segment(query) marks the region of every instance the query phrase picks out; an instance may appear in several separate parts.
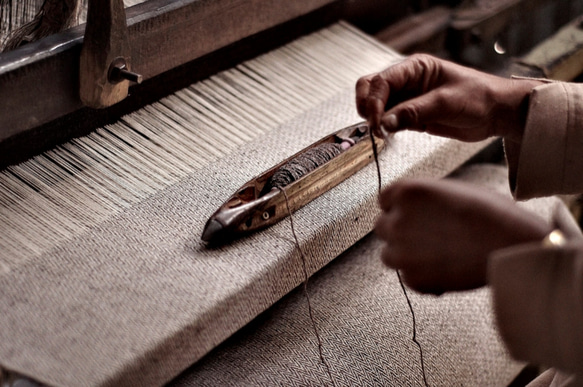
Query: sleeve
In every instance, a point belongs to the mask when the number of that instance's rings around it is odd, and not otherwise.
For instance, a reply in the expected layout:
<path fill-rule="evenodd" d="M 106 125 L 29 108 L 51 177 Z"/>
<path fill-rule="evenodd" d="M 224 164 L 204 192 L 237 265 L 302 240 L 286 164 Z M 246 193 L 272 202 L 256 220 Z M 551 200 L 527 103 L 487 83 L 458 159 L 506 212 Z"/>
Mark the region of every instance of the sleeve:
<path fill-rule="evenodd" d="M 505 148 L 509 169 L 510 188 L 517 199 L 526 199 L 559 193 L 566 194 L 583 192 L 583 84 L 559 82 L 553 82 L 533 88 L 529 100 L 529 107 L 523 139 L 520 144 L 505 140 Z"/>
<path fill-rule="evenodd" d="M 565 247 L 544 248 L 540 243 L 520 245 L 494 252 L 489 259 L 488 274 L 493 296 L 498 326 L 502 336 L 514 357 L 537 364 L 553 366 L 563 371 L 580 376 L 583 375 L 583 239 L 571 217 L 569 221 L 566 208 L 565 213 L 556 215 L 560 227 L 570 239 Z"/>

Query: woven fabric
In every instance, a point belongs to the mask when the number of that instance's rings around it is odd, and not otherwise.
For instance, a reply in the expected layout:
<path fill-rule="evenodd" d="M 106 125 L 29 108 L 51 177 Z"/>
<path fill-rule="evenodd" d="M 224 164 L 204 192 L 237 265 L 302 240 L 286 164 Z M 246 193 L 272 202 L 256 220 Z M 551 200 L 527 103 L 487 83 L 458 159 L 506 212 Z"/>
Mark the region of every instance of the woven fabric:
<path fill-rule="evenodd" d="M 412 340 L 412 318 L 395 272 L 384 267 L 379 259 L 382 243 L 370 234 L 312 277 L 309 282 L 309 292 L 316 322 L 322 339 L 324 356 L 330 367 L 335 386 L 423 386 L 419 350 Z M 318 345 L 309 316 L 303 286 L 296 289 L 172 382 L 171 387 L 200 386 L 332 385 L 319 357 Z M 467 292 L 447 293 L 439 297 L 424 295 L 408 290 L 417 321 L 417 338 L 423 350 L 427 380 L 430 386 L 508 386 L 524 365 L 511 359 L 495 328 L 489 288 Z M 492 165 L 475 165 L 456 171 L 455 178 L 510 196 L 506 168 Z M 518 204 L 550 220 L 557 206 L 564 206 L 558 198 L 545 198 Z"/>
<path fill-rule="evenodd" d="M 309 283 L 310 300 L 323 344 L 323 353 L 329 365 L 336 386 L 423 386 L 418 346 L 412 341 L 412 318 L 395 272 L 384 267 L 379 258 L 382 245 L 374 236 L 369 235 L 313 277 Z M 276 385 L 307 386 L 332 385 L 318 354 L 318 346 L 309 317 L 303 288 L 300 287 L 251 323 L 222 346 L 210 354 L 172 383 L 172 387 L 197 386 L 272 386 Z M 417 338 L 423 350 L 427 379 L 430 386 L 507 386 L 520 368 L 520 364 L 511 362 L 493 326 L 488 290 L 483 289 L 473 292 L 449 294 L 440 297 L 422 296 L 409 290 L 417 322 Z"/>
<path fill-rule="evenodd" d="M 348 90 L 216 163 L 35 260 L 28 262 L 0 279 L 0 310 L 9 311 L 0 315 L 0 356 L 4 367 L 56 385 L 147 384 L 164 382 L 197 360 L 300 283 L 303 278 L 300 257 L 295 248 L 287 221 L 218 249 L 207 249 L 199 240 L 206 219 L 230 194 L 252 177 L 332 131 L 356 121 L 353 90 Z M 374 165 L 370 164 L 361 171 L 297 212 L 298 235 L 305 251 L 310 251 L 309 271 L 314 273 L 370 231 L 378 210 L 376 203 L 377 183 Z M 385 183 L 407 176 L 445 176 L 484 145 L 462 143 L 415 133 L 403 133 L 396 136 L 380 158 Z"/>

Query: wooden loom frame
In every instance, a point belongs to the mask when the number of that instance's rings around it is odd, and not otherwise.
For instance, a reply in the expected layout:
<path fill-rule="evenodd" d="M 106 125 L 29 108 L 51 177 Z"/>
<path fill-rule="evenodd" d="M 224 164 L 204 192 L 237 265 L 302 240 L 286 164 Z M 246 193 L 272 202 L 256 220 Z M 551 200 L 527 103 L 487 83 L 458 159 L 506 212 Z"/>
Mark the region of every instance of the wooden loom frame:
<path fill-rule="evenodd" d="M 0 168 L 22 161 L 73 137 L 83 135 L 95 128 L 110 123 L 123 114 L 155 101 L 173 91 L 162 86 L 169 81 L 175 90 L 289 41 L 302 34 L 311 32 L 354 12 L 355 6 L 344 0 L 298 0 L 290 3 L 271 0 L 151 0 L 126 9 L 127 22 L 133 69 L 141 74 L 146 81 L 141 85 L 132 87 L 129 98 L 105 110 L 95 110 L 84 107 L 79 97 L 79 63 L 85 25 L 82 25 L 0 55 Z M 397 2 L 390 0 L 379 2 L 364 0 L 358 4 L 365 8 L 373 6 L 376 14 L 384 4 L 395 14 L 402 13 Z M 480 14 L 470 19 L 481 25 Z M 463 26 L 456 25 L 451 27 L 464 30 Z M 578 47 L 565 49 L 578 51 Z M 369 8 L 367 18 L 372 13 Z"/>
<path fill-rule="evenodd" d="M 141 74 L 146 83 L 157 76 L 218 51 L 230 45 L 327 7 L 337 6 L 339 2 L 334 0 L 301 0 L 290 2 L 282 2 L 274 0 L 152 0 L 126 9 L 127 22 L 133 69 Z M 46 130 L 38 134 L 37 128 L 81 111 L 93 110 L 84 107 L 79 96 L 79 63 L 85 24 L 0 55 L 0 155 L 0 168 L 14 161 L 19 161 L 46 147 L 70 137 L 72 133 L 48 133 L 53 139 L 42 138 L 48 135 Z M 72 119 L 95 119 L 95 112 L 88 112 Z M 26 155 L 26 147 L 32 147 L 30 155 Z M 321 13 L 318 19 L 325 19 Z"/>

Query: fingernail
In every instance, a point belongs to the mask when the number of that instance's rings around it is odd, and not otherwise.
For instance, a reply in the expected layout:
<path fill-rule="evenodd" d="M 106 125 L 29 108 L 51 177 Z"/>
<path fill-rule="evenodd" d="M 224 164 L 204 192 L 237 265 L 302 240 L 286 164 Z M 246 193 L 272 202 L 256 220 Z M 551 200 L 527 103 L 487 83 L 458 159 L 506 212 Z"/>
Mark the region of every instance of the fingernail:
<path fill-rule="evenodd" d="M 390 134 L 386 127 L 382 124 L 380 126 L 380 131 L 384 140 L 386 141 L 390 138 Z"/>
<path fill-rule="evenodd" d="M 390 131 L 398 128 L 398 120 L 396 115 L 395 114 L 391 114 L 386 117 L 383 118 L 382 123 L 385 128 Z"/>

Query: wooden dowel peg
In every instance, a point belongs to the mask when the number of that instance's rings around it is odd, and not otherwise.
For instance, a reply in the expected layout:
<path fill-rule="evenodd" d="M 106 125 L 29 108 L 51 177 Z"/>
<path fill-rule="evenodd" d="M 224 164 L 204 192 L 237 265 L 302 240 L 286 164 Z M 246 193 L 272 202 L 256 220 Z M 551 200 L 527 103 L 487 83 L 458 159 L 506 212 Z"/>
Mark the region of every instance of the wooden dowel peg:
<path fill-rule="evenodd" d="M 104 108 L 112 105 L 124 99 L 127 95 L 130 81 L 139 83 L 141 76 L 131 71 L 131 52 L 123 0 L 89 0 L 87 21 L 80 61 L 80 97 L 84 105 L 95 108 Z"/>
<path fill-rule="evenodd" d="M 128 69 L 127 64 L 124 58 L 116 58 L 111 64 L 109 69 L 108 78 L 109 82 L 115 84 L 125 80 L 138 84 L 141 84 L 143 79 L 142 75 L 131 71 Z"/>

